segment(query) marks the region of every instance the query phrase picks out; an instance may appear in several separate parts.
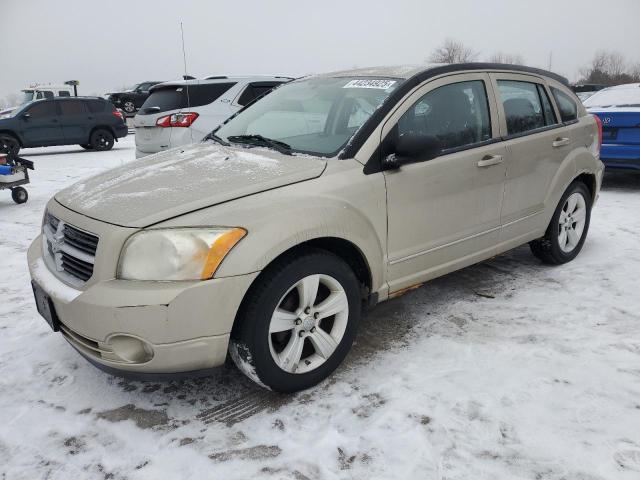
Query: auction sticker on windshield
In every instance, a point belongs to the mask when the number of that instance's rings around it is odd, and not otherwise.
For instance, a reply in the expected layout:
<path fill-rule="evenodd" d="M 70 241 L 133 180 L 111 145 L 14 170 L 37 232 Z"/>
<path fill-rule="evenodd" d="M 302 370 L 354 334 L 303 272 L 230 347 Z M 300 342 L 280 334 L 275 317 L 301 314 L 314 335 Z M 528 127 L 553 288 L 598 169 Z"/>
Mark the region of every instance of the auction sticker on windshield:
<path fill-rule="evenodd" d="M 343 88 L 363 88 L 380 89 L 385 90 L 393 86 L 397 82 L 394 80 L 370 79 L 360 79 L 358 80 L 352 80 L 343 86 Z"/>

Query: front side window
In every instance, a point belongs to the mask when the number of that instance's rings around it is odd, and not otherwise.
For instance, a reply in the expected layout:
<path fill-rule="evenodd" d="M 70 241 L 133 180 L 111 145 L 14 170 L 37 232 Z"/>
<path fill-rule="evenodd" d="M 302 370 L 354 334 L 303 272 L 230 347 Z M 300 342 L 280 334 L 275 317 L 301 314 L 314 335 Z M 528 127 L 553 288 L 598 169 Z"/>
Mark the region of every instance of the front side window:
<path fill-rule="evenodd" d="M 498 80 L 498 86 L 506 118 L 507 130 L 508 135 L 516 135 L 555 124 L 555 117 L 550 114 L 550 105 L 544 89 L 539 88 L 538 84 L 530 82 L 505 80 Z"/>
<path fill-rule="evenodd" d="M 399 119 L 397 127 L 397 135 L 412 134 L 435 137 L 443 150 L 462 147 L 482 142 L 491 139 L 491 126 L 488 99 L 483 81 L 478 80 L 451 84 L 434 89 L 421 98 Z"/>
<path fill-rule="evenodd" d="M 28 113 L 32 119 L 42 119 L 55 116 L 56 115 L 54 102 L 50 101 L 43 101 L 35 104 L 26 110 L 25 113 Z"/>
<path fill-rule="evenodd" d="M 560 90 L 556 88 L 552 87 L 551 89 L 561 115 L 562 122 L 569 122 L 577 119 L 577 106 L 575 102 L 566 94 Z"/>
<path fill-rule="evenodd" d="M 379 78 L 331 77 L 315 77 L 288 83 L 270 93 L 262 99 L 244 110 L 216 132 L 219 137 L 233 143 L 233 137 L 248 135 L 259 135 L 288 144 L 294 152 L 300 152 L 322 156 L 336 156 L 355 133 L 370 117 L 395 88 L 402 82 L 398 79 Z"/>

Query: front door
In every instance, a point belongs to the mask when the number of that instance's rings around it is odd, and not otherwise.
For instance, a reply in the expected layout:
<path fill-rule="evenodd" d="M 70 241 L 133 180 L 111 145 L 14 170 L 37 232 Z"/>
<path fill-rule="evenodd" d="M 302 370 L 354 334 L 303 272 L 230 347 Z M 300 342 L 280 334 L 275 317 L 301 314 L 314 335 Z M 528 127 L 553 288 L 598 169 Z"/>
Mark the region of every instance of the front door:
<path fill-rule="evenodd" d="M 62 143 L 63 137 L 62 131 L 56 110 L 55 104 L 53 100 L 46 100 L 35 103 L 21 114 L 20 113 L 21 130 L 25 146 L 30 147 L 53 145 Z"/>
<path fill-rule="evenodd" d="M 506 148 L 499 140 L 499 131 L 493 91 L 487 74 L 478 73 L 452 76 L 430 82 L 413 93 L 391 117 L 383 129 L 382 156 L 393 154 L 394 143 L 404 135 L 422 135 L 437 139 L 441 152 L 436 158 L 426 159 L 416 158 L 415 162 L 384 173 L 387 187 L 388 227 L 389 286 L 392 293 L 422 282 L 446 272 L 471 264 L 493 255 L 499 234 L 504 185 Z"/>

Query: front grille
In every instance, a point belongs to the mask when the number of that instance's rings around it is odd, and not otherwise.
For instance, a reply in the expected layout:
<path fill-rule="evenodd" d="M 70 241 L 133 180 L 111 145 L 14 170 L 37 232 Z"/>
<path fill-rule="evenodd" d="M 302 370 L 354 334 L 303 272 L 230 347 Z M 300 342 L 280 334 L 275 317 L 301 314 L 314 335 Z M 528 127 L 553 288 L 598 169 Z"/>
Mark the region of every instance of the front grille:
<path fill-rule="evenodd" d="M 114 354 L 112 349 L 107 344 L 90 339 L 73 330 L 62 322 L 60 325 L 60 329 L 65 339 L 81 352 L 90 357 L 121 363 L 127 363 Z"/>
<path fill-rule="evenodd" d="M 69 244 L 90 255 L 95 256 L 98 242 L 98 237 L 73 227 L 71 225 L 65 224 L 63 228 L 65 243 Z"/>
<path fill-rule="evenodd" d="M 95 235 L 68 224 L 47 212 L 44 221 L 43 230 L 46 241 L 46 251 L 51 259 L 57 274 L 74 284 L 83 283 L 90 279 L 92 275 L 99 238 Z"/>

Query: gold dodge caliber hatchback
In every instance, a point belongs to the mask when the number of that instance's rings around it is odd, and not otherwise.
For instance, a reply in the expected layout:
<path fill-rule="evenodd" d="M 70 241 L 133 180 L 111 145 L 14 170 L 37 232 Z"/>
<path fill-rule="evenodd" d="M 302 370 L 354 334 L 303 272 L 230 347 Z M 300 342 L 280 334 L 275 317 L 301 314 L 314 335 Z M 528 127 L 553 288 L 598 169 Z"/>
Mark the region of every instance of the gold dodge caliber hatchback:
<path fill-rule="evenodd" d="M 375 68 L 307 77 L 286 84 L 236 114 L 199 144 L 163 152 L 106 172 L 62 190 L 48 203 L 40 236 L 30 246 L 28 258 L 38 310 L 53 328 L 87 359 L 107 371 L 148 377 L 204 371 L 223 364 L 228 352 L 239 368 L 255 382 L 277 391 L 290 392 L 307 388 L 326 378 L 345 358 L 355 337 L 362 310 L 428 280 L 481 261 L 528 242 L 534 255 L 547 264 L 561 264 L 576 258 L 586 238 L 592 206 L 598 196 L 603 170 L 599 155 L 601 135 L 596 118 L 587 114 L 562 77 L 532 68 L 495 64 L 463 64 L 446 66 Z"/>

